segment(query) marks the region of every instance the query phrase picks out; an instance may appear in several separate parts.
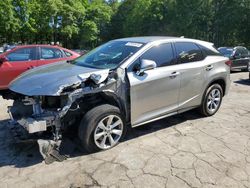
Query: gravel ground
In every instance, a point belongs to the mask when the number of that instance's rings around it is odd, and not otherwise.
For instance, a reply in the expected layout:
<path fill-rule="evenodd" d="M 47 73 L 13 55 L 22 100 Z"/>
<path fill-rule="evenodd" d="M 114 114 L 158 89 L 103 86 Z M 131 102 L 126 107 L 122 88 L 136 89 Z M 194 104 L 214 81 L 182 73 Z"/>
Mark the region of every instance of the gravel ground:
<path fill-rule="evenodd" d="M 13 143 L 13 139 L 7 126 L 8 116 L 6 112 L 6 107 L 12 102 L 0 99 L 0 187 L 26 187 L 127 187 L 165 187 L 169 188 L 202 187 L 230 187 L 234 188 L 241 187 L 250 187 L 250 80 L 248 80 L 248 73 L 234 73 L 231 75 L 232 83 L 229 95 L 224 98 L 221 108 L 215 116 L 207 118 L 203 118 L 193 111 L 167 118 L 130 131 L 127 139 L 116 147 L 110 150 L 93 154 L 85 154 L 76 150 L 72 151 L 70 157 L 64 162 L 55 162 L 49 165 L 44 164 L 38 152 L 38 147 L 33 144 L 21 144 L 17 145 Z"/>

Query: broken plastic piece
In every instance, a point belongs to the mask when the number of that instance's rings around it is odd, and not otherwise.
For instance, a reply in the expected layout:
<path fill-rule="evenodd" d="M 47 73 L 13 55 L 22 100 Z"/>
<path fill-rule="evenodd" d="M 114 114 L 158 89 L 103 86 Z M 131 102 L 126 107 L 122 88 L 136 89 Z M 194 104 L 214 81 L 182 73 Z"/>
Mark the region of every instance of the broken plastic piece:
<path fill-rule="evenodd" d="M 46 140 L 38 139 L 37 142 L 39 146 L 39 150 L 42 156 L 43 157 L 46 164 L 50 164 L 56 161 L 62 162 L 62 161 L 67 159 L 68 158 L 64 155 L 61 155 L 59 151 L 60 146 L 61 142 L 60 141 L 56 142 L 52 140 Z"/>

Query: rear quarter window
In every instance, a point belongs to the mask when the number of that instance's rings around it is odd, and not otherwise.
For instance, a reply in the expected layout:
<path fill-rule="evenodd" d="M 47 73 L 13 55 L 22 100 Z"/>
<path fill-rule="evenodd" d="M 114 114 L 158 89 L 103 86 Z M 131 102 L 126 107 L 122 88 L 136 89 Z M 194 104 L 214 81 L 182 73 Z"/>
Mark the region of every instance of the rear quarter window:
<path fill-rule="evenodd" d="M 70 53 L 70 52 L 63 50 L 63 51 L 67 57 L 69 57 L 73 55 L 73 54 Z"/>
<path fill-rule="evenodd" d="M 200 45 L 198 45 L 201 49 L 204 55 L 207 56 L 224 56 L 222 54 L 213 47 L 215 49 L 213 50 L 212 50 L 204 46 Z"/>

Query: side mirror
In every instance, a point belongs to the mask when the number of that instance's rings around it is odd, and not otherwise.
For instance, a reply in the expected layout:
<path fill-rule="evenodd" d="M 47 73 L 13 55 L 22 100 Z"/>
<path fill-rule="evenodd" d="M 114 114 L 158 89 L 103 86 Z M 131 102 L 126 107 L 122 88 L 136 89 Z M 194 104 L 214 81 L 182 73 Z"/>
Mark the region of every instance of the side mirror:
<path fill-rule="evenodd" d="M 9 60 L 4 56 L 0 58 L 0 65 L 1 65 L 5 62 Z"/>
<path fill-rule="evenodd" d="M 140 69 L 135 73 L 140 76 L 144 74 L 145 71 L 153 69 L 157 67 L 157 65 L 155 61 L 144 59 L 141 60 Z"/>

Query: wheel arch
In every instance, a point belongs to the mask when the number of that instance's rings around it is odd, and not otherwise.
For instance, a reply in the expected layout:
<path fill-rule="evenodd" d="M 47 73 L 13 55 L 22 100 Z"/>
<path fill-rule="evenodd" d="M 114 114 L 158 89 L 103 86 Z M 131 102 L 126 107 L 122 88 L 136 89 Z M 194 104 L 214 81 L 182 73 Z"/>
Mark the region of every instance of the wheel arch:
<path fill-rule="evenodd" d="M 216 78 L 210 81 L 206 88 L 204 93 L 205 93 L 207 89 L 211 86 L 215 84 L 219 84 L 221 86 L 223 93 L 223 97 L 225 95 L 226 89 L 226 82 L 224 78 L 222 77 L 218 77 L 220 78 Z"/>
<path fill-rule="evenodd" d="M 123 101 L 115 92 L 107 90 L 108 91 L 102 91 L 97 93 L 93 93 L 86 95 L 83 96 L 72 103 L 71 107 L 73 110 L 77 106 L 79 107 L 79 111 L 83 114 L 87 113 L 87 111 L 88 111 L 95 107 L 100 105 L 107 104 L 112 105 L 119 108 L 121 112 L 121 114 L 124 116 L 125 120 L 128 114 L 126 108 L 124 104 L 127 101 Z"/>

